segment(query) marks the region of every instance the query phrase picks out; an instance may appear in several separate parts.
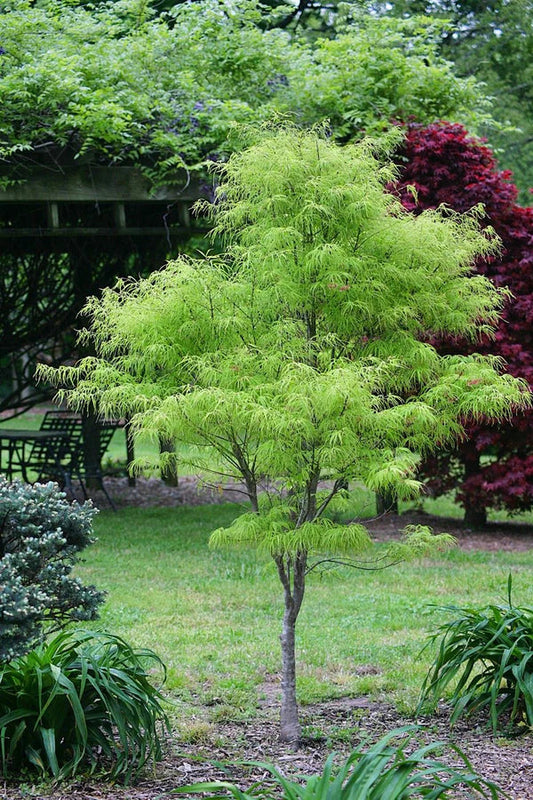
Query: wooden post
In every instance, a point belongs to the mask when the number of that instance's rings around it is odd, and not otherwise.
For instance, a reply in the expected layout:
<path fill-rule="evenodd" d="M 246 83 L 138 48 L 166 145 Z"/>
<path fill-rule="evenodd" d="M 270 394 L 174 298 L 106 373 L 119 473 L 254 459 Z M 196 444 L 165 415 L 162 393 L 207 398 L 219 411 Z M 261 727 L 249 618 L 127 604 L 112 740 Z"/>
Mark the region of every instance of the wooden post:
<path fill-rule="evenodd" d="M 178 217 L 180 224 L 185 228 L 190 228 L 190 218 L 189 209 L 188 205 L 182 202 L 179 202 L 177 207 L 178 213 Z"/>
<path fill-rule="evenodd" d="M 117 228 L 126 228 L 126 214 L 125 207 L 124 203 L 115 203 L 113 207 L 114 216 L 115 224 Z"/>
<path fill-rule="evenodd" d="M 47 205 L 47 217 L 48 227 L 55 229 L 59 228 L 59 210 L 57 202 L 49 202 Z"/>

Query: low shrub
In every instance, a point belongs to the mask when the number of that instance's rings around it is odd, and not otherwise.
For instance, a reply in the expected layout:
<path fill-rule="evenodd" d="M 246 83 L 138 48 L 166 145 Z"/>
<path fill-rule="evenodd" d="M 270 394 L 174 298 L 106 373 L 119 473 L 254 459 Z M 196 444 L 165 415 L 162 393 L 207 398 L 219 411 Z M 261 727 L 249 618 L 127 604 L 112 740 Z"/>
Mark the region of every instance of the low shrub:
<path fill-rule="evenodd" d="M 69 622 L 94 619 L 105 595 L 93 586 L 84 586 L 80 580 L 70 575 L 81 551 L 94 540 L 92 534 L 92 520 L 97 510 L 90 504 L 69 503 L 64 493 L 54 483 L 26 485 L 17 481 L 12 484 L 0 478 L 0 662 L 12 659 L 24 654 L 42 638 L 44 628 L 48 633 L 56 631 Z"/>
<path fill-rule="evenodd" d="M 454 618 L 440 626 L 430 638 L 428 645 L 440 639 L 438 652 L 424 681 L 418 711 L 433 709 L 450 685 L 454 687 L 450 698 L 452 726 L 461 716 L 488 709 L 493 731 L 533 726 L 533 608 L 513 606 L 511 594 L 512 584 L 510 576 L 508 584 L 508 605 L 490 605 L 481 609 L 466 607 L 446 606 L 441 609 L 454 613 Z"/>
<path fill-rule="evenodd" d="M 0 667 L 0 761 L 3 775 L 18 775 L 30 769 L 55 778 L 71 776 L 82 770 L 94 770 L 97 766 L 106 773 L 128 782 L 143 766 L 149 757 L 157 759 L 161 756 L 161 731 L 169 724 L 161 705 L 162 695 L 148 680 L 147 666 L 165 669 L 160 659 L 151 651 L 133 649 L 119 637 L 101 633 L 79 631 L 60 633 L 51 641 Z"/>
<path fill-rule="evenodd" d="M 282 800 L 386 800 L 402 800 L 419 797 L 435 800 L 454 796 L 449 792 L 459 789 L 470 789 L 469 797 L 489 798 L 496 800 L 504 795 L 494 784 L 479 777 L 472 769 L 465 755 L 455 748 L 456 753 L 462 762 L 462 768 L 450 766 L 435 758 L 434 753 L 442 747 L 442 743 L 432 743 L 411 751 L 411 742 L 418 729 L 413 726 L 392 731 L 366 750 L 361 746 L 354 750 L 339 769 L 335 769 L 333 754 L 328 758 L 321 775 L 304 778 L 302 783 L 290 780 L 269 764 L 259 763 L 252 764 L 271 774 L 273 780 L 254 785 L 249 791 L 242 791 L 237 785 L 227 782 L 209 782 L 192 784 L 175 790 L 179 794 L 215 792 L 208 795 L 211 799 L 231 796 L 239 800 L 254 800 L 281 796 Z"/>

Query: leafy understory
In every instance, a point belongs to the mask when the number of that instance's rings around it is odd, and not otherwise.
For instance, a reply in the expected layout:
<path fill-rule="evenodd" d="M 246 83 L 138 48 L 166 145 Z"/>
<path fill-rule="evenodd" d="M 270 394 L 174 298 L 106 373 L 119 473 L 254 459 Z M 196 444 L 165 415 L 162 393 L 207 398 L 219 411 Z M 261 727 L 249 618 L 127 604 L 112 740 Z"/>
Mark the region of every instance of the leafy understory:
<path fill-rule="evenodd" d="M 127 782 L 137 775 L 149 759 L 156 760 L 161 757 L 161 742 L 167 722 L 160 692 L 151 683 L 148 671 L 165 671 L 161 660 L 150 650 L 133 648 L 118 636 L 94 632 L 75 631 L 62 633 L 9 663 L 0 666 L 0 768 L 4 777 L 19 774 L 29 768 L 45 777 L 59 779 L 98 769 L 103 773 Z"/>

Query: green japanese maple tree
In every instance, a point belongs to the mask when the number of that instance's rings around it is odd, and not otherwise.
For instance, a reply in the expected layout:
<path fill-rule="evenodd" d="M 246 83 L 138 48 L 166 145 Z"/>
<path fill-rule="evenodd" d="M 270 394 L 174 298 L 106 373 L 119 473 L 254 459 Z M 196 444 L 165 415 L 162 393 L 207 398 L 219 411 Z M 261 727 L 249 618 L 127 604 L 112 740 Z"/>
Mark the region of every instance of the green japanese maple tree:
<path fill-rule="evenodd" d="M 227 241 L 224 258 L 178 259 L 144 280 L 122 281 L 86 305 L 91 324 L 81 336 L 92 343 L 98 355 L 59 371 L 42 371 L 65 389 L 61 393 L 73 407 L 92 407 L 101 413 L 133 415 L 133 428 L 168 439 L 178 438 L 210 453 L 206 469 L 244 482 L 251 507 L 228 528 L 212 534 L 212 544 L 255 545 L 273 557 L 283 589 L 281 738 L 293 742 L 300 734 L 295 685 L 295 625 L 303 599 L 307 574 L 325 558 L 355 558 L 371 543 L 363 524 L 337 525 L 328 513 L 353 481 L 377 491 L 393 490 L 401 498 L 417 495 L 416 467 L 420 456 L 461 434 L 465 420 L 487 415 L 499 418 L 528 403 L 527 387 L 520 381 L 500 372 L 500 361 L 484 355 L 443 357 L 420 338 L 429 330 L 471 337 L 492 330 L 503 296 L 482 276 L 470 274 L 474 257 L 492 252 L 498 245 L 486 230 L 481 233 L 475 213 L 461 215 L 437 209 L 410 216 L 384 187 L 394 177 L 383 150 L 370 141 L 339 148 L 324 133 L 283 128 L 249 133 L 248 147 L 218 168 L 221 182 L 211 212 L 217 233 Z M 427 529 L 408 530 L 405 546 L 410 553 L 426 546 L 433 538 Z M 389 554 L 391 562 L 406 553 L 399 549 Z"/>

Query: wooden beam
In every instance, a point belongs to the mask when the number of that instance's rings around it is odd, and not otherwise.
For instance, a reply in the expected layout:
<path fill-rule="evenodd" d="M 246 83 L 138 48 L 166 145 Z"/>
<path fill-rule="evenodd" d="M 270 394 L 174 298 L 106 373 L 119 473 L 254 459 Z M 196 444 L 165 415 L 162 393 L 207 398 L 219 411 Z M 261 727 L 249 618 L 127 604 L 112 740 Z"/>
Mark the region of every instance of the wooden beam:
<path fill-rule="evenodd" d="M 0 203 L 28 203 L 61 201 L 76 202 L 131 202 L 170 201 L 181 200 L 190 204 L 195 200 L 202 196 L 198 182 L 187 182 L 184 176 L 183 186 L 164 186 L 153 189 L 149 181 L 138 169 L 131 167 L 104 167 L 91 165 L 65 168 L 61 171 L 36 172 L 22 183 L 0 191 Z"/>
<path fill-rule="evenodd" d="M 0 239 L 41 238 L 63 238 L 67 239 L 89 237 L 126 237 L 161 236 L 190 234 L 190 230 L 180 226 L 171 226 L 167 227 L 144 227 L 119 228 L 115 227 L 99 228 L 78 228 L 74 227 L 58 228 L 0 228 Z M 206 233 L 210 228 L 194 226 L 194 231 L 200 233 Z"/>

